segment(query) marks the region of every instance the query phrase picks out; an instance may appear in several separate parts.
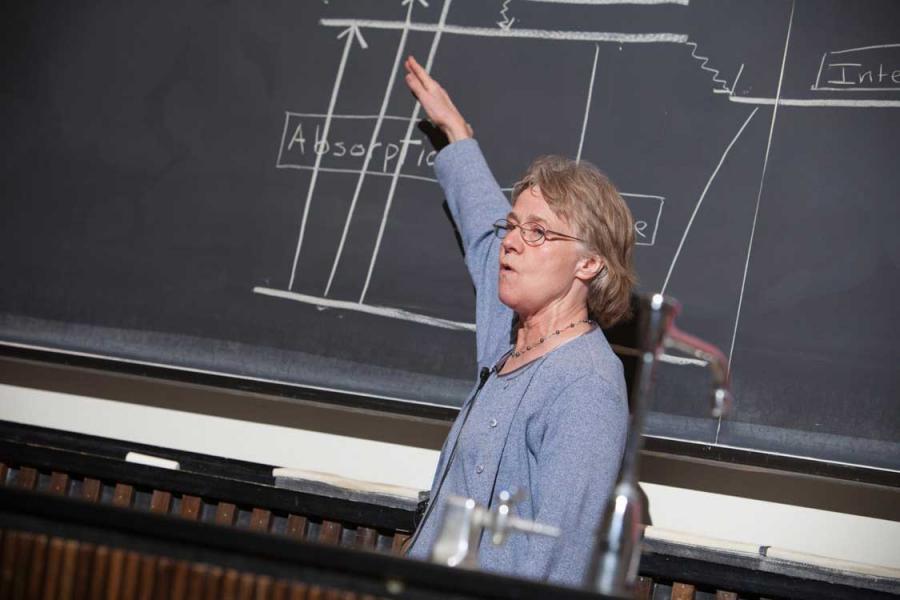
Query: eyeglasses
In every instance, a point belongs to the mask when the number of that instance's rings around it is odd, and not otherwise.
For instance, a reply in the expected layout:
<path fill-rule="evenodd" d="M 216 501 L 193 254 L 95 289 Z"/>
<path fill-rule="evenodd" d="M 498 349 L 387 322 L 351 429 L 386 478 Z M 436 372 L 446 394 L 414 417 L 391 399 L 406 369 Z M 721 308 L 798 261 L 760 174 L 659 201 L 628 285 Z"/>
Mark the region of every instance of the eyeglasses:
<path fill-rule="evenodd" d="M 500 219 L 493 224 L 493 228 L 496 236 L 500 239 L 504 239 L 507 234 L 517 228 L 520 230 L 524 242 L 529 245 L 536 246 L 540 245 L 546 240 L 553 241 L 557 240 L 574 241 L 584 241 L 579 238 L 547 229 L 541 225 L 536 223 L 527 223 L 517 224 L 505 219 Z"/>

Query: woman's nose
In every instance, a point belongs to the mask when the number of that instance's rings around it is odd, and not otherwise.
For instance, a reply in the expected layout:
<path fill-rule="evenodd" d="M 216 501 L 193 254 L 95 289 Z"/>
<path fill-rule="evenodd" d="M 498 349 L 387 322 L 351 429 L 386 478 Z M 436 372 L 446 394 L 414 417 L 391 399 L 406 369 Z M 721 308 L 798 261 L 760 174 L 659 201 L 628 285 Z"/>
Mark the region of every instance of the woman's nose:
<path fill-rule="evenodd" d="M 505 252 L 515 251 L 516 252 L 521 252 L 521 245 L 525 243 L 521 235 L 521 229 L 517 227 L 513 230 L 508 232 L 503 238 L 501 244 Z"/>

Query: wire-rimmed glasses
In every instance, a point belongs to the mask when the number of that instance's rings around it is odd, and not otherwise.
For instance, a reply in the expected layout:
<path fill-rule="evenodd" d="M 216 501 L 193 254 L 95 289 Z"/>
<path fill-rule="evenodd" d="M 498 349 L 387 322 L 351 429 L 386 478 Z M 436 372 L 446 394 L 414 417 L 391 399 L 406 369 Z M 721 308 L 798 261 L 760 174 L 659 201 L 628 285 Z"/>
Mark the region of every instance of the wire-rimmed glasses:
<path fill-rule="evenodd" d="M 507 219 L 499 219 L 493 225 L 494 232 L 497 237 L 502 240 L 510 232 L 517 228 L 519 229 L 524 242 L 530 245 L 535 246 L 541 245 L 545 240 L 553 241 L 557 240 L 574 241 L 584 241 L 579 238 L 551 230 L 537 223 L 532 222 L 522 223 L 521 224 L 512 222 Z"/>

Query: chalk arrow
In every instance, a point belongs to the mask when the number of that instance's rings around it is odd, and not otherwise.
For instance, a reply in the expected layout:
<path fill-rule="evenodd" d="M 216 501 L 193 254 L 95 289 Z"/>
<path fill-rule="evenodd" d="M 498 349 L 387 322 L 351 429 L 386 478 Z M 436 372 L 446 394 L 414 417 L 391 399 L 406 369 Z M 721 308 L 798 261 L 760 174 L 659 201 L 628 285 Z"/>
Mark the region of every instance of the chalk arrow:
<path fill-rule="evenodd" d="M 405 22 L 407 26 L 403 29 L 383 98 L 379 114 L 374 127 L 362 167 L 359 173 L 356 186 L 347 215 L 332 268 L 324 292 L 324 297 L 329 295 L 342 255 L 349 229 L 373 153 L 382 125 L 395 80 L 395 74 L 398 70 L 404 53 L 408 36 L 411 17 L 415 2 L 404 2 L 403 5 L 407 6 Z"/>
<path fill-rule="evenodd" d="M 508 6 L 511 0 L 505 0 L 502 8 L 500 14 L 503 19 L 502 21 L 498 21 L 497 24 L 502 30 L 509 31 L 516 19 L 514 18 L 510 18 L 508 14 Z"/>
<path fill-rule="evenodd" d="M 353 25 L 340 33 L 336 38 L 341 38 L 349 34 L 353 37 L 355 37 L 363 49 L 367 49 L 368 45 L 363 37 L 359 28 L 357 25 Z"/>
<path fill-rule="evenodd" d="M 406 6 L 417 1 L 422 5 L 422 6 L 427 8 L 429 6 L 426 0 L 403 0 L 401 3 L 402 6 Z"/>
<path fill-rule="evenodd" d="M 327 140 L 334 111 L 346 66 L 354 38 L 358 40 L 362 48 L 368 48 L 357 26 L 353 25 L 336 36 L 340 38 L 346 36 L 342 55 L 335 81 L 323 129 L 322 140 Z M 322 157 L 324 153 L 315 152 L 316 158 L 306 197 L 306 201 L 304 205 L 297 245 L 295 251 L 288 288 L 288 290 L 292 290 L 297 272 L 301 250 L 303 245 L 309 212 L 315 190 Z"/>

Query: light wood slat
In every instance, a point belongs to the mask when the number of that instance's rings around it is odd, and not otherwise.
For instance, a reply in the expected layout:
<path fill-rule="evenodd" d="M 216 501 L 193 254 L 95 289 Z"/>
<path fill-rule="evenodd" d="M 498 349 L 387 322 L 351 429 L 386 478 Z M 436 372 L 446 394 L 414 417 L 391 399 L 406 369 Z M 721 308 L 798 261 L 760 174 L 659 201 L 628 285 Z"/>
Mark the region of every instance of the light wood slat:
<path fill-rule="evenodd" d="M 119 598 L 122 587 L 125 565 L 126 554 L 125 550 L 116 548 L 110 551 L 109 566 L 107 572 L 107 580 L 106 584 L 105 597 L 111 600 L 115 598 Z"/>
<path fill-rule="evenodd" d="M 56 598 L 59 600 L 72 600 L 78 563 L 78 552 L 80 544 L 76 541 L 71 539 L 66 541 L 64 545 L 60 578 L 58 592 Z"/>
<path fill-rule="evenodd" d="M 251 530 L 262 532 L 268 532 L 271 524 L 271 512 L 260 508 L 253 508 L 251 515 L 250 524 L 249 526 Z"/>
<path fill-rule="evenodd" d="M 16 559 L 17 549 L 19 542 L 19 532 L 7 530 L 3 532 L 2 549 L 2 554 L 0 554 L 0 598 L 9 598 L 12 590 Z"/>
<path fill-rule="evenodd" d="M 156 574 L 153 589 L 153 598 L 156 600 L 168 600 L 171 588 L 173 569 L 173 561 L 167 557 L 160 557 L 157 563 Z"/>
<path fill-rule="evenodd" d="M 204 589 L 209 570 L 207 566 L 203 564 L 193 564 L 191 570 L 188 583 L 187 596 L 188 600 L 203 600 L 204 596 Z"/>
<path fill-rule="evenodd" d="M 253 596 L 253 600 L 270 600 L 273 586 L 273 580 L 270 576 L 264 575 L 260 575 L 256 577 L 256 583 Z"/>
<path fill-rule="evenodd" d="M 238 600 L 253 600 L 255 585 L 255 576 L 249 573 L 243 573 L 240 577 L 238 587 L 238 594 L 237 596 Z"/>
<path fill-rule="evenodd" d="M 288 517 L 286 531 L 286 535 L 293 538 L 301 539 L 305 539 L 307 524 L 307 517 L 291 514 Z"/>
<path fill-rule="evenodd" d="M 69 484 L 70 480 L 68 474 L 54 471 L 51 475 L 50 483 L 48 488 L 48 492 L 55 495 L 60 495 L 64 496 L 68 494 Z"/>
<path fill-rule="evenodd" d="M 634 593 L 635 600 L 651 600 L 653 596 L 653 591 L 654 587 L 653 580 L 647 577 L 639 576 L 636 582 Z"/>
<path fill-rule="evenodd" d="M 156 579 L 156 572 L 158 561 L 156 556 L 142 554 L 140 558 L 141 565 L 140 570 L 139 582 L 137 590 L 137 596 L 138 600 L 152 600 L 153 596 Z"/>
<path fill-rule="evenodd" d="M 290 585 L 288 581 L 280 579 L 274 583 L 271 596 L 272 600 L 289 600 L 289 587 Z"/>
<path fill-rule="evenodd" d="M 318 538 L 318 541 L 322 543 L 336 545 L 340 542 L 343 526 L 338 522 L 328 520 L 324 520 L 321 525 Z"/>
<path fill-rule="evenodd" d="M 170 492 L 161 490 L 154 490 L 151 495 L 150 508 L 150 512 L 158 514 L 168 514 L 171 508 L 172 502 L 172 495 Z"/>
<path fill-rule="evenodd" d="M 31 563 L 32 553 L 36 535 L 30 532 L 21 532 L 17 546 L 11 590 L 11 597 L 15 600 L 24 599 L 28 585 L 29 573 Z"/>
<path fill-rule="evenodd" d="M 223 571 L 220 567 L 214 566 L 209 569 L 209 570 L 205 583 L 204 598 L 207 600 L 215 600 L 222 597 L 220 593 L 223 575 Z"/>
<path fill-rule="evenodd" d="M 235 524 L 237 510 L 235 505 L 233 503 L 225 502 L 220 502 L 217 506 L 215 517 L 215 523 L 220 525 L 231 526 Z"/>
<path fill-rule="evenodd" d="M 341 596 L 343 595 L 339 591 L 334 589 L 329 588 L 324 591 L 324 600 L 342 600 Z"/>
<path fill-rule="evenodd" d="M 17 487 L 22 489 L 33 490 L 36 486 L 38 479 L 38 471 L 31 467 L 21 467 L 16 474 L 14 484 Z"/>
<path fill-rule="evenodd" d="M 121 483 L 117 483 L 115 486 L 112 502 L 113 506 L 128 508 L 132 506 L 134 495 L 134 490 L 133 486 Z"/>
<path fill-rule="evenodd" d="M 37 600 L 42 597 L 42 593 L 44 590 L 44 576 L 47 566 L 47 548 L 51 542 L 46 535 L 42 534 L 34 537 L 34 543 L 31 549 L 31 557 L 30 561 L 31 565 L 28 570 L 28 585 L 25 591 L 25 597 L 31 600 Z"/>
<path fill-rule="evenodd" d="M 313 586 L 308 589 L 307 595 L 307 600 L 324 600 L 324 596 L 322 588 L 318 586 Z"/>
<path fill-rule="evenodd" d="M 92 571 L 91 583 L 89 591 L 89 598 L 92 600 L 104 600 L 109 567 L 110 555 L 110 551 L 108 547 L 104 546 L 98 546 L 94 556 Z"/>
<path fill-rule="evenodd" d="M 199 519 L 202 506 L 201 498 L 195 496 L 185 495 L 182 498 L 180 515 L 184 518 L 195 521 Z"/>
<path fill-rule="evenodd" d="M 297 582 L 293 582 L 290 587 L 290 594 L 289 596 L 290 600 L 311 600 L 308 596 L 308 588 L 305 584 Z"/>
<path fill-rule="evenodd" d="M 141 563 L 140 560 L 140 554 L 135 551 L 128 551 L 125 556 L 123 567 L 123 572 L 119 596 L 122 600 L 137 600 L 139 588 L 139 579 Z"/>
<path fill-rule="evenodd" d="M 672 594 L 671 596 L 672 600 L 694 600 L 695 594 L 695 588 L 693 585 L 677 582 L 675 582 L 672 587 Z"/>
<path fill-rule="evenodd" d="M 36 600 L 41 599 L 42 595 L 48 548 L 49 544 L 49 539 L 47 535 L 41 534 L 35 537 L 32 549 L 30 560 L 29 574 L 26 592 L 26 597 L 30 600 Z"/>
<path fill-rule="evenodd" d="M 190 564 L 186 561 L 181 560 L 176 562 L 173 569 L 172 584 L 170 595 L 170 600 L 185 600 L 187 596 L 187 591 L 189 579 Z"/>
<path fill-rule="evenodd" d="M 89 599 L 90 582 L 96 548 L 93 544 L 86 542 L 81 542 L 79 546 L 75 580 L 73 586 L 73 600 L 85 600 Z"/>
<path fill-rule="evenodd" d="M 235 600 L 237 599 L 239 576 L 238 570 L 233 569 L 227 569 L 224 574 L 221 581 L 221 588 L 220 596 L 222 599 Z"/>
<path fill-rule="evenodd" d="M 102 490 L 102 485 L 99 480 L 91 478 L 86 478 L 83 480 L 82 491 L 82 499 L 91 502 L 99 502 Z"/>
<path fill-rule="evenodd" d="M 55 600 L 60 578 L 60 574 L 62 566 L 64 543 L 62 539 L 53 536 L 49 542 L 42 595 L 42 600 Z"/>
<path fill-rule="evenodd" d="M 18 543 L 18 537 L 13 537 L 13 532 L 0 529 L 0 592 L 10 593 L 3 588 L 12 588 L 12 583 L 13 569 L 15 569 L 16 544 Z M 9 580 L 8 587 L 4 586 L 4 582 Z"/>

